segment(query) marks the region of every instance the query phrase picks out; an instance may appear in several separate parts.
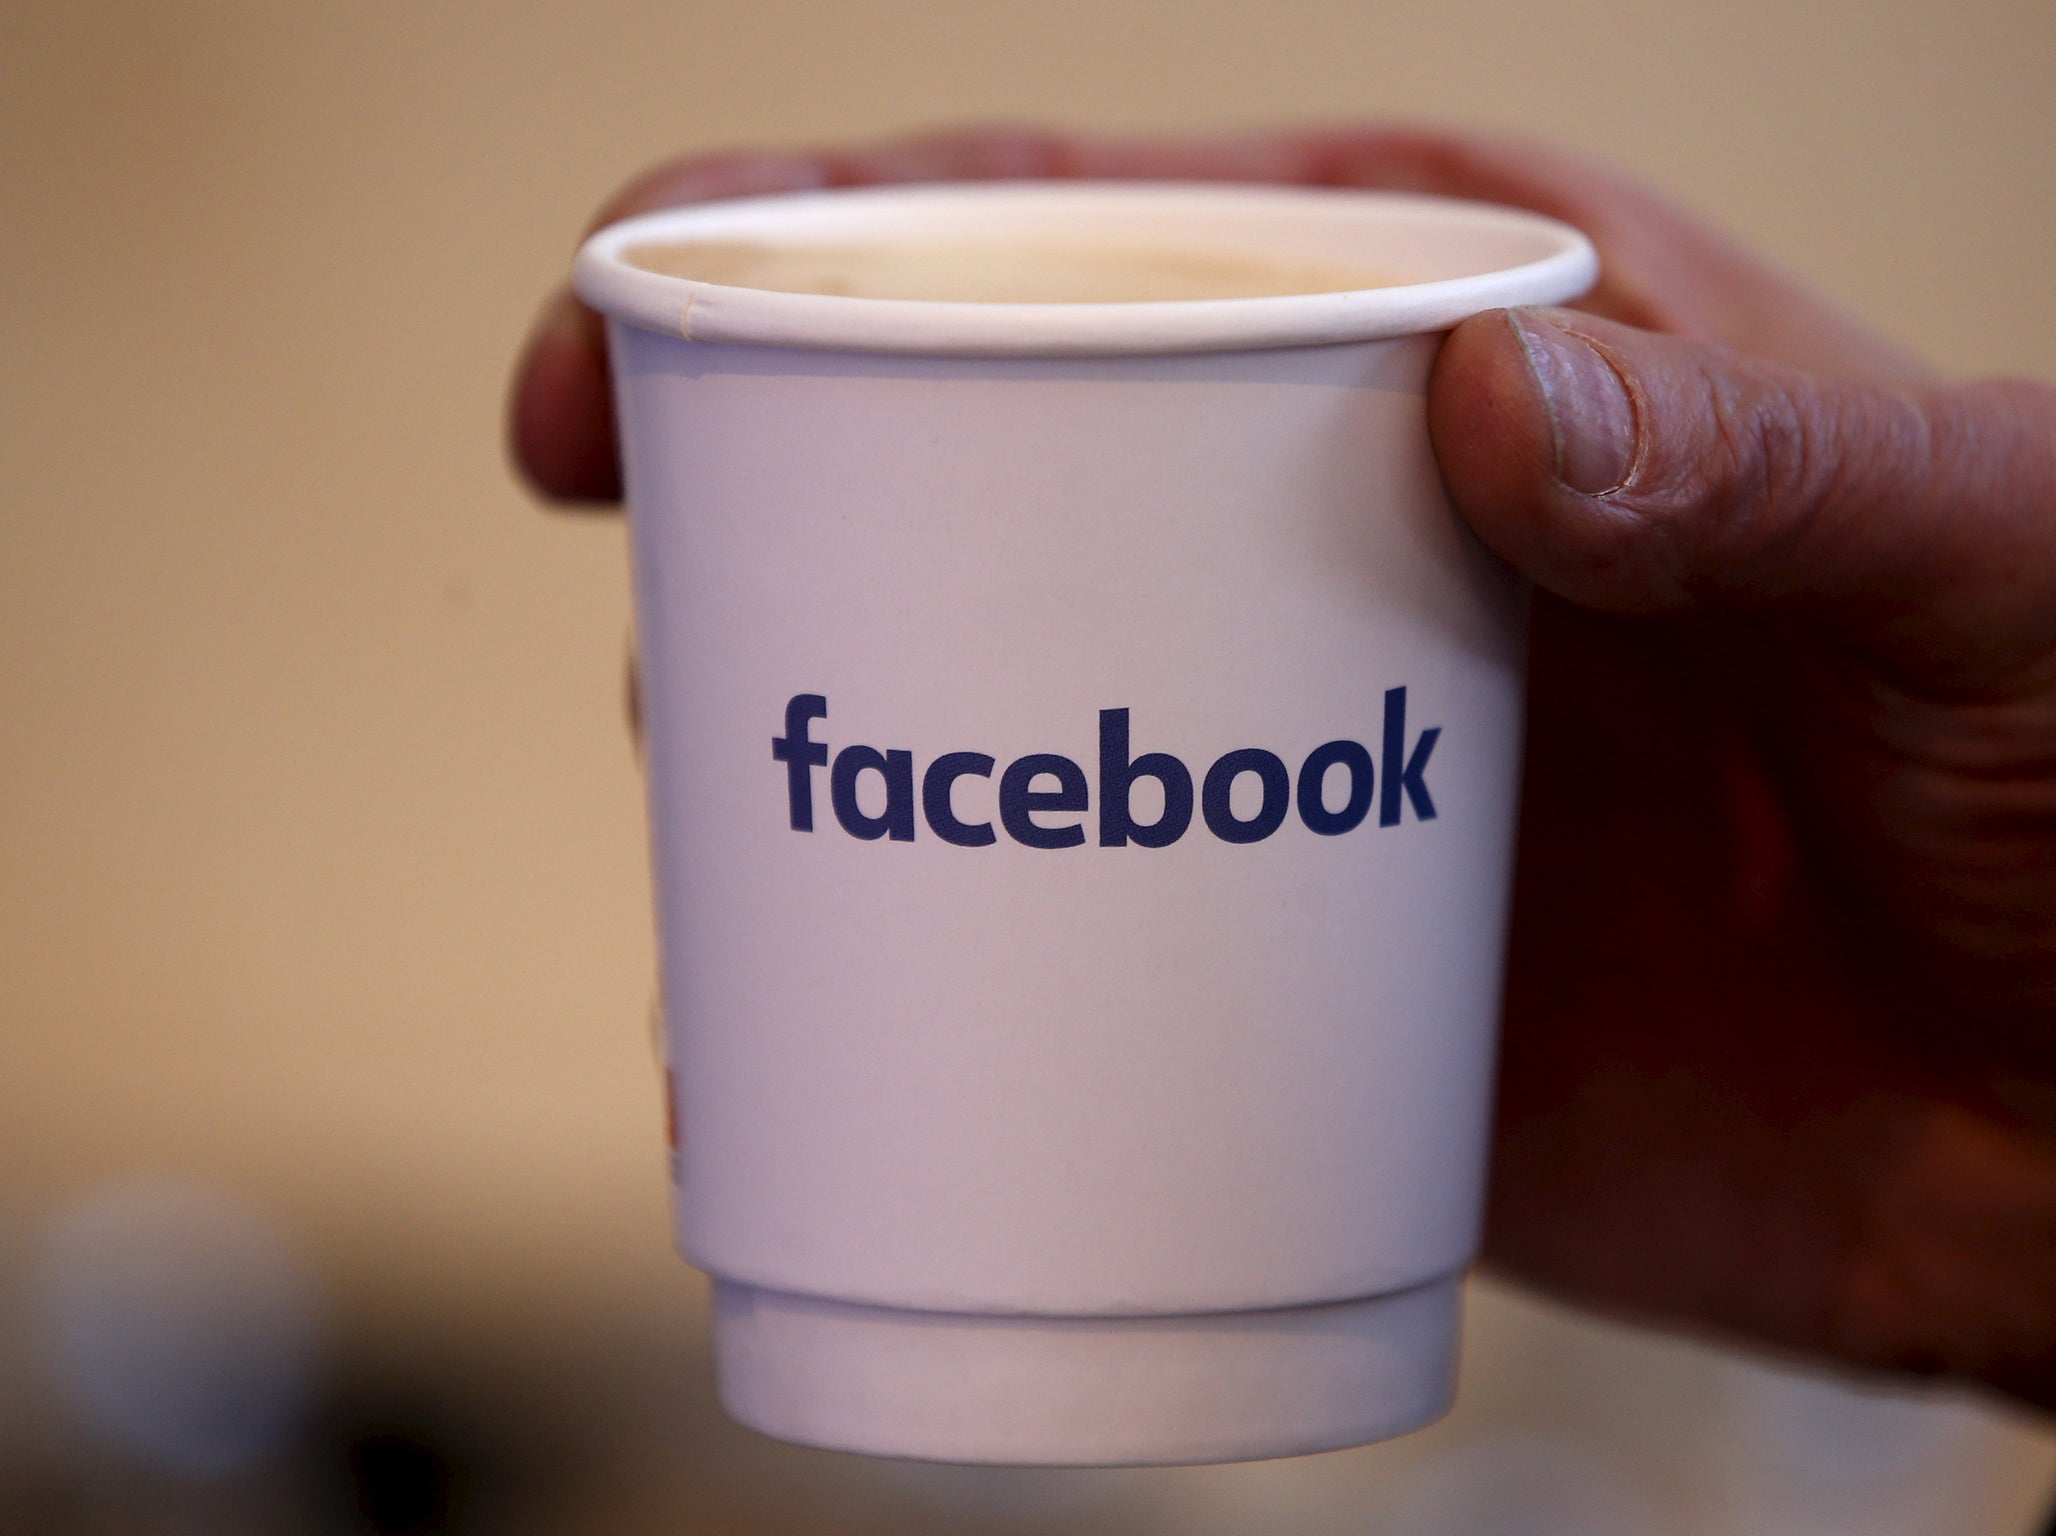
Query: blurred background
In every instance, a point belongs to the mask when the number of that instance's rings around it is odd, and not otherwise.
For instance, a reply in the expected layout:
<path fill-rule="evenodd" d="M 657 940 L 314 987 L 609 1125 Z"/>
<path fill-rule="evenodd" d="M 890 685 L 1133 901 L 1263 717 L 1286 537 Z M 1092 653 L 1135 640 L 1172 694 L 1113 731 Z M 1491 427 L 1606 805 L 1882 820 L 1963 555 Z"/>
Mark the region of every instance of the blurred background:
<path fill-rule="evenodd" d="M 1961 1397 L 1889 1395 L 1583 1319 L 1485 1281 L 1474 1286 L 1461 1408 L 1442 1426 L 1389 1447 L 1191 1472 L 1001 1473 L 879 1463 L 773 1445 L 720 1419 L 703 1357 L 704 1286 L 669 1254 L 640 790 L 620 711 L 628 600 L 619 522 L 541 514 L 505 470 L 500 415 L 507 362 L 596 200 L 644 163 L 692 147 L 850 137 L 987 117 L 1161 130 L 1396 114 L 1512 128 L 1601 150 L 1664 183 L 1953 370 L 2056 372 L 2056 16 L 2047 0 L 1744 0 L 1515 6 L 1488 0 L 871 0 L 305 4 L 0 2 L 0 1528 L 18 1533 L 1043 1532 L 1442 1536 L 2030 1532 L 2056 1492 L 2053 1429 Z"/>

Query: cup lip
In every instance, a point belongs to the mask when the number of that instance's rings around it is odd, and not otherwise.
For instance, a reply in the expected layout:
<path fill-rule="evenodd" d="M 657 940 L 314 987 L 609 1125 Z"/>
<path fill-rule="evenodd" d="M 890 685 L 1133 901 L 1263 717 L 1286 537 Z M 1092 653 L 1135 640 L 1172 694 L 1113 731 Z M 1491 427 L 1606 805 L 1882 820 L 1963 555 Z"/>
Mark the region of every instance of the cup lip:
<path fill-rule="evenodd" d="M 587 304 L 617 321 L 693 343 L 941 356 L 1102 356 L 1224 352 L 1341 344 L 1444 331 L 1476 313 L 1507 306 L 1563 303 L 1588 292 L 1598 276 L 1598 258 L 1588 237 L 1568 224 L 1526 210 L 1417 193 L 1228 183 L 1046 180 L 843 188 L 714 201 L 645 214 L 607 225 L 584 242 L 573 268 L 574 289 Z M 1264 239 L 1265 219 L 1321 229 L 1330 236 L 1404 226 L 1448 239 L 1524 246 L 1536 254 L 1479 273 L 1361 290 L 1257 298 L 1068 304 L 943 302 L 800 294 L 699 282 L 635 267 L 626 254 L 638 245 L 681 239 L 775 238 L 798 227 L 834 234 L 836 220 L 984 218 L 966 227 L 986 235 L 1009 216 L 1077 218 L 1080 235 L 1091 238 L 1097 219 L 1116 212 L 1153 219 L 1152 240 L 1176 244 L 1180 223 L 1238 218 L 1238 242 L 1253 252 L 1287 249 Z"/>

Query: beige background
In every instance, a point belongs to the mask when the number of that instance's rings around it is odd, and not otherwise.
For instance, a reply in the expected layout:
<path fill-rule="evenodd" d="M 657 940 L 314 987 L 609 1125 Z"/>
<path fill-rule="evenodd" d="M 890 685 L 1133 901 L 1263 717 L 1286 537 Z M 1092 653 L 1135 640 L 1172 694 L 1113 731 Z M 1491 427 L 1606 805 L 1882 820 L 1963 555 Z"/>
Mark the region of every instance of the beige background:
<path fill-rule="evenodd" d="M 504 471 L 499 418 L 506 362 L 593 203 L 632 169 L 686 147 L 846 136 L 977 117 L 1155 129 L 1405 114 L 1511 127 L 1600 149 L 1670 186 L 1952 369 L 2055 372 L 2056 15 L 2047 0 L 1508 5 L 1479 0 L 1053 0 L 1010 6 L 931 0 L 704 0 L 695 4 L 11 4 L 0 20 L 0 1382 L 0 1468 L 68 1422 L 27 1326 L 42 1238 L 65 1206 L 104 1181 L 168 1172 L 234 1191 L 304 1253 L 328 1307 L 335 1361 L 404 1361 L 462 1392 L 488 1365 L 542 1400 L 612 1402 L 620 1441 L 650 1437 L 651 1459 L 587 1481 L 622 1511 L 585 1529 L 682 1528 L 661 1442 L 690 1422 L 740 1468 L 722 1528 L 844 1529 L 867 1499 L 972 1524 L 1008 1507 L 1143 1530 L 1346 1529 L 1375 1506 L 1391 1530 L 1557 1530 L 1519 1515 L 1445 1516 L 1471 1453 L 1540 1487 L 1586 1452 L 1630 1493 L 1586 1529 L 1745 1530 L 1826 1464 L 1841 1478 L 1778 1530 L 2018 1530 L 2056 1478 L 2048 1435 L 1958 1407 L 1901 1410 L 1484 1294 L 1463 1416 L 1427 1444 L 1269 1469 L 1104 1483 L 910 1483 L 709 1429 L 691 1359 L 697 1286 L 666 1254 L 641 818 L 618 697 L 628 618 L 619 526 L 541 515 Z M 752 1515 L 763 1485 L 846 1481 L 834 1519 L 808 1504 Z M 1894 1492 L 1911 1464 L 1938 1506 Z"/>

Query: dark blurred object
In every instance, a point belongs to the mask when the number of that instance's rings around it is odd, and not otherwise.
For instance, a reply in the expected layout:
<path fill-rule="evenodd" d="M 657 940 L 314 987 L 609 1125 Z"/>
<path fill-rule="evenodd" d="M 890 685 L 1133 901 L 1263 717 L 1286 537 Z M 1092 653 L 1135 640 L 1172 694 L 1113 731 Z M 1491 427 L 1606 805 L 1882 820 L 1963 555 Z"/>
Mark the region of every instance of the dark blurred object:
<path fill-rule="evenodd" d="M 303 1481 L 319 1529 L 355 1536 L 463 1536 L 506 1528 L 493 1517 L 511 1503 L 508 1486 L 517 1479 L 517 1461 L 534 1468 L 535 1460 L 514 1456 L 506 1437 L 456 1407 L 424 1399 L 418 1392 L 373 1390 L 365 1388 L 331 1402 L 317 1418 L 301 1459 Z"/>
<path fill-rule="evenodd" d="M 463 1482 L 462 1469 L 438 1446 L 396 1430 L 375 1431 L 351 1442 L 346 1456 L 358 1512 L 381 1536 L 420 1536 L 449 1528 Z"/>

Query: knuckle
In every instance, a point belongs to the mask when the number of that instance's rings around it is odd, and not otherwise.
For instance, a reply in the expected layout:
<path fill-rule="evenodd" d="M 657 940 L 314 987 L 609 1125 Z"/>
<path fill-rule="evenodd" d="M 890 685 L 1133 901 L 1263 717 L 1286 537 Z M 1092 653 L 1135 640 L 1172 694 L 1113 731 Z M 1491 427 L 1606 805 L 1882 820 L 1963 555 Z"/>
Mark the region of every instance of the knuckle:
<path fill-rule="evenodd" d="M 1712 382 L 1721 450 L 1714 487 L 1715 516 L 1708 529 L 1748 546 L 1784 530 L 1789 514 L 1815 500 L 1827 463 L 1824 439 L 1833 432 L 1817 398 L 1781 376 L 1759 377 L 1752 368 L 1742 379 L 1730 376 Z"/>
<path fill-rule="evenodd" d="M 1700 429 L 1681 433 L 1640 504 L 1675 544 L 1675 566 L 1728 594 L 1775 600 L 1810 567 L 1809 553 L 1830 546 L 1851 547 L 1847 536 L 1863 519 L 1881 484 L 1905 484 L 1931 455 L 1932 426 L 1927 411 L 1914 396 L 1830 385 L 1774 364 L 1713 352 L 1694 356 L 1681 405 Z"/>
<path fill-rule="evenodd" d="M 727 197 L 782 191 L 797 191 L 825 185 L 832 177 L 827 157 L 798 153 L 733 149 L 694 154 L 663 161 L 629 182 L 606 203 L 592 225 L 593 229 L 634 215 L 677 205 Z"/>

